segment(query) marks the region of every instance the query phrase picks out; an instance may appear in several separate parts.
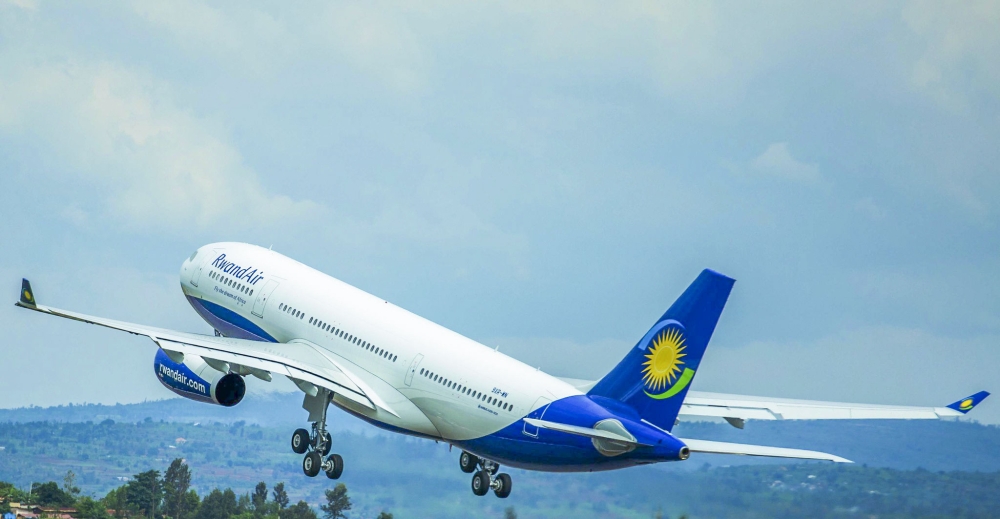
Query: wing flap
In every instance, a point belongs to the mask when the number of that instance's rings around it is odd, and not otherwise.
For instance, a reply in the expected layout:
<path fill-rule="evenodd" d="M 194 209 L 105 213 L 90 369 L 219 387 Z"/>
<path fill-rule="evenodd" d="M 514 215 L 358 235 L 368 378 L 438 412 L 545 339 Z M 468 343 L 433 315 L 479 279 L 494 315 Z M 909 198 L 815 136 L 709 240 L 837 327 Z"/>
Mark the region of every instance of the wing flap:
<path fill-rule="evenodd" d="M 692 452 L 739 455 L 786 458 L 822 460 L 840 463 L 854 463 L 849 460 L 835 455 L 816 451 L 753 445 L 690 439 L 681 439 Z"/>

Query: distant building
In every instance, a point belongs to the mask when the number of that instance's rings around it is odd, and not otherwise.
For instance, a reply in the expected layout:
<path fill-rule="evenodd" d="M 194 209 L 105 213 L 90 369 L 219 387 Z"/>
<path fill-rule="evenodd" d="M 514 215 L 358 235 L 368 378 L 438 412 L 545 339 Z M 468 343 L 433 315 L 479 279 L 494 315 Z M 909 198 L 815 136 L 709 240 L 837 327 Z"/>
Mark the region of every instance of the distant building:
<path fill-rule="evenodd" d="M 21 518 L 28 519 L 34 519 L 40 516 L 43 510 L 38 506 L 25 504 L 17 502 L 11 502 L 10 505 L 11 513 L 15 519 Z M 4 514 L 4 519 L 7 519 L 7 514 Z"/>

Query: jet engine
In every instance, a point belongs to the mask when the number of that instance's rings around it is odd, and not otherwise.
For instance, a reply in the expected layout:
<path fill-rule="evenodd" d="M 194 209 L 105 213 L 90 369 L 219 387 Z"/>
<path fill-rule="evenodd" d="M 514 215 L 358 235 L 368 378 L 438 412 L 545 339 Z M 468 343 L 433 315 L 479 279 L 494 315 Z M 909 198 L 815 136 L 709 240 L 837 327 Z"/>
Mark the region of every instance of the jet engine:
<path fill-rule="evenodd" d="M 188 399 L 230 407 L 239 403 L 244 397 L 246 390 L 245 380 L 239 374 L 221 371 L 212 366 L 200 357 L 165 351 L 161 347 L 154 358 L 154 370 L 161 383 L 172 392 Z"/>

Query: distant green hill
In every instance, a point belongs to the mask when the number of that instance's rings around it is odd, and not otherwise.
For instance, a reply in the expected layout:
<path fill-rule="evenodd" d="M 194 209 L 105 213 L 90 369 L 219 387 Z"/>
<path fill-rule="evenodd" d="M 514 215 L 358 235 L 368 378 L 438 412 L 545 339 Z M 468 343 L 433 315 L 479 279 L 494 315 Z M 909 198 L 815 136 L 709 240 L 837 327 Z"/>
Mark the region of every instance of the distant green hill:
<path fill-rule="evenodd" d="M 353 517 L 372 517 L 385 508 L 400 517 L 502 517 L 504 508 L 513 505 L 522 517 L 651 517 L 659 509 L 668 517 L 805 517 L 879 516 L 1000 517 L 1000 428 L 960 422 L 750 422 L 742 432 L 725 424 L 686 423 L 675 429 L 682 436 L 826 450 L 857 460 L 859 465 L 844 466 L 822 463 L 752 465 L 726 468 L 720 465 L 752 459 L 696 455 L 686 462 L 588 474 L 551 474 L 512 470 L 515 491 L 508 500 L 472 496 L 468 477 L 457 468 L 457 453 L 444 444 L 383 433 L 341 413 L 335 415 L 334 449 L 346 458 L 344 478 L 356 503 Z M 0 411 L 0 480 L 26 487 L 33 481 L 60 481 L 67 470 L 73 470 L 84 492 L 102 496 L 123 478 L 152 468 L 163 471 L 174 457 L 186 458 L 194 473 L 193 485 L 202 496 L 213 487 L 231 487 L 239 493 L 250 491 L 257 481 L 285 482 L 293 500 L 303 498 L 316 506 L 331 482 L 324 478 L 307 479 L 300 471 L 301 457 L 292 453 L 288 444 L 291 430 L 305 421 L 296 396 L 278 395 L 261 410 L 249 405 L 242 412 L 178 400 L 122 406 L 82 406 Z M 240 422 L 250 411 L 268 419 L 268 426 Z M 908 468 L 922 466 L 927 470 L 901 470 L 874 466 Z M 23 421 L 43 416 L 48 422 Z"/>
<path fill-rule="evenodd" d="M 1000 467 L 1000 427 L 972 422 L 925 420 L 869 420 L 845 421 L 830 420 L 826 421 L 750 421 L 742 431 L 723 423 L 705 422 L 682 422 L 673 430 L 678 436 L 694 438 L 819 450 L 841 455 L 859 464 L 906 469 L 999 471 Z M 290 436 L 292 430 L 306 425 L 307 413 L 301 409 L 301 393 L 273 394 L 250 395 L 239 405 L 229 409 L 179 398 L 125 405 L 74 405 L 43 408 L 0 409 L 0 422 L 97 422 L 108 419 L 118 422 L 138 422 L 148 418 L 158 421 L 190 423 L 232 423 L 240 421 L 280 430 Z M 345 413 L 332 409 L 328 426 L 332 431 L 376 435 L 387 434 Z M 683 464 L 689 467 L 706 462 L 715 465 L 741 465 L 774 462 L 757 458 L 726 456 L 705 456 L 696 463 Z"/>

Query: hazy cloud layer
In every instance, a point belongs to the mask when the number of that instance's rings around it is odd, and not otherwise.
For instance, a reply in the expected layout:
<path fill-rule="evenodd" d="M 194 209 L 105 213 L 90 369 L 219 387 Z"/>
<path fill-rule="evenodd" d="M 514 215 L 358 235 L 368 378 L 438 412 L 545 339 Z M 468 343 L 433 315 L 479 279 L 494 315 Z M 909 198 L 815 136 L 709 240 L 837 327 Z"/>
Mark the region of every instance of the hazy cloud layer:
<path fill-rule="evenodd" d="M 26 275 L 46 302 L 110 316 L 210 333 L 185 303 L 176 284 L 177 268 L 192 249 L 214 240 L 240 240 L 266 245 L 556 374 L 596 378 L 612 366 L 703 267 L 712 267 L 739 280 L 696 385 L 700 389 L 848 400 L 940 404 L 971 389 L 999 389 L 995 338 L 1000 334 L 1000 235 L 997 231 L 1000 165 L 1000 10 L 995 2 L 737 5 L 630 2 L 609 7 L 599 2 L 487 3 L 155 3 L 55 4 L 22 0 L 0 2 L 0 232 L 6 253 L 0 263 L 11 295 Z M 130 401 L 167 396 L 151 375 L 152 344 L 78 323 L 54 322 L 9 306 L 0 308 L 0 323 L 11 335 L 0 351 L 18 367 L 17 387 L 31 386 L 31 373 L 50 373 L 45 386 L 0 396 L 0 406 L 82 401 Z M 979 417 L 1000 422 L 997 404 L 986 401 Z"/>

